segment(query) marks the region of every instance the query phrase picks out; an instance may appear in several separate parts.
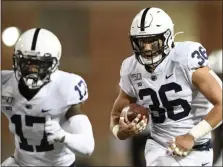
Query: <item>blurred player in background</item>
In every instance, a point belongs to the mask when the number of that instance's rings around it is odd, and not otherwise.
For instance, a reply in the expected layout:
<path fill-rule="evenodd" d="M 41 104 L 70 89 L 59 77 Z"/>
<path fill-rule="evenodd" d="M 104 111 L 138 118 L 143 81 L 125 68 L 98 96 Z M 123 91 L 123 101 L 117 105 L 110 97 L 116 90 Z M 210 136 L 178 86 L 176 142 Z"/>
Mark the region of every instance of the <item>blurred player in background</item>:
<path fill-rule="evenodd" d="M 222 82 L 212 70 L 208 66 L 208 59 L 205 48 L 199 43 L 190 41 L 180 42 L 174 42 L 174 25 L 171 18 L 161 9 L 153 7 L 141 10 L 135 17 L 132 22 L 129 35 L 134 55 L 124 60 L 121 67 L 120 92 L 112 108 L 110 126 L 111 130 L 115 136 L 122 140 L 132 137 L 139 133 L 145 126 L 145 120 L 138 122 L 140 115 L 130 123 L 125 123 L 124 118 L 120 116 L 121 111 L 127 104 L 136 102 L 150 109 L 152 119 L 151 130 L 151 135 L 152 139 L 148 139 L 145 148 L 145 152 L 146 166 L 211 166 L 213 159 L 213 152 L 211 144 L 211 131 L 221 123 L 222 119 Z"/>
<path fill-rule="evenodd" d="M 6 70 L 1 71 L 2 79 L 2 96 L 1 109 L 9 121 L 9 128 L 15 137 L 15 150 L 14 154 L 3 162 L 1 166 L 74 166 L 75 158 L 75 154 L 85 155 L 87 156 L 91 155 L 94 149 L 94 140 L 91 123 L 86 115 L 82 111 L 82 106 L 88 97 L 88 93 L 87 86 L 83 78 L 77 75 L 58 70 L 61 56 L 62 48 L 60 41 L 53 33 L 45 29 L 39 28 L 34 28 L 23 33 L 18 40 L 15 46 L 13 58 L 13 71 Z"/>

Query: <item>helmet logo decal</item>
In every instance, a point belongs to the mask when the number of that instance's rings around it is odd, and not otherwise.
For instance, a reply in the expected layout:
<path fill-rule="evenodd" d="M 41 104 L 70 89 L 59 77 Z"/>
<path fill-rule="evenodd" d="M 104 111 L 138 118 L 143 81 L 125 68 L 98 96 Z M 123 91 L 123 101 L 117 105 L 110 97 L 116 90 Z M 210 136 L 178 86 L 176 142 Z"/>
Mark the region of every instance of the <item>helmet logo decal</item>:
<path fill-rule="evenodd" d="M 145 31 L 145 28 L 148 27 L 150 26 L 152 22 L 153 18 L 151 14 L 150 13 L 151 17 L 151 21 L 149 25 L 149 26 L 147 26 L 145 27 L 145 21 L 147 13 L 148 12 L 150 8 L 146 8 L 143 13 L 142 16 L 140 25 L 140 29 L 141 31 Z M 139 28 L 139 27 L 138 26 L 138 28 Z"/>
<path fill-rule="evenodd" d="M 41 28 L 37 28 L 34 33 L 33 42 L 32 40 L 31 50 L 35 50 L 36 48 L 37 39 L 39 32 Z"/>

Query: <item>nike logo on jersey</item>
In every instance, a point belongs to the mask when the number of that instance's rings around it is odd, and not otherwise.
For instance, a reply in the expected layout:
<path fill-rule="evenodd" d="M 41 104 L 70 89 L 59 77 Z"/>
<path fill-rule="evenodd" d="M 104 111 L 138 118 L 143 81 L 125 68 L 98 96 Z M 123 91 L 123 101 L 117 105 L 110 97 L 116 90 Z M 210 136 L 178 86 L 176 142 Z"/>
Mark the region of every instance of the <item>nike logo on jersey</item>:
<path fill-rule="evenodd" d="M 42 113 L 44 113 L 50 111 L 50 110 L 51 109 L 47 110 L 42 109 Z"/>
<path fill-rule="evenodd" d="M 166 75 L 166 79 L 170 78 L 173 74 L 169 75 L 170 76 Z"/>
<path fill-rule="evenodd" d="M 208 164 L 209 162 L 205 163 L 202 163 L 202 166 L 204 166 Z"/>

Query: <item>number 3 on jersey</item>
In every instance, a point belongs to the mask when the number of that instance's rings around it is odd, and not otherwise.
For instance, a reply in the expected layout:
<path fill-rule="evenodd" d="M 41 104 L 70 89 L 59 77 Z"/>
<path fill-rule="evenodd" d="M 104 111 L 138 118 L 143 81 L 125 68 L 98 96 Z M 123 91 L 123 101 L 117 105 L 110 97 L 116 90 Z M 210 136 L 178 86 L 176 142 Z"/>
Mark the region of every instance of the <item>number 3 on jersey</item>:
<path fill-rule="evenodd" d="M 180 98 L 175 100 L 168 101 L 167 97 L 165 93 L 168 91 L 174 90 L 176 93 L 182 91 L 182 87 L 178 84 L 173 82 L 161 86 L 158 92 L 158 94 L 165 109 L 160 107 L 160 103 L 156 92 L 152 89 L 151 88 L 147 88 L 139 90 L 139 96 L 140 100 L 143 100 L 144 97 L 150 95 L 153 103 L 152 105 L 149 105 L 151 111 L 157 111 L 158 113 L 159 114 L 154 114 L 154 112 L 151 113 L 153 121 L 153 122 L 158 123 L 162 123 L 164 122 L 166 118 L 165 113 L 167 111 L 168 118 L 173 120 L 175 121 L 183 118 L 189 115 L 191 108 L 189 104 L 186 100 Z M 179 106 L 180 104 L 184 111 L 176 114 L 174 112 L 174 106 Z"/>

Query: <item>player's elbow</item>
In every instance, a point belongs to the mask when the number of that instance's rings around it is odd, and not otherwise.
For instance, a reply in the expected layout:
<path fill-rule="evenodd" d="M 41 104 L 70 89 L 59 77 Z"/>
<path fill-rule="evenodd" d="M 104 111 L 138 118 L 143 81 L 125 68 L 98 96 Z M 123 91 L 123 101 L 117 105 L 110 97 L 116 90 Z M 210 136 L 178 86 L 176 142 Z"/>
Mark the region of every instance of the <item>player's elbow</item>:
<path fill-rule="evenodd" d="M 221 125 L 222 123 L 222 101 L 218 101 L 220 102 L 216 102 L 214 105 L 214 108 L 213 109 L 214 113 L 213 113 L 215 116 L 215 122 L 216 122 L 214 126 L 213 125 L 213 129 L 215 129 Z"/>
<path fill-rule="evenodd" d="M 81 156 L 89 156 L 93 153 L 95 145 L 94 137 L 92 132 L 90 133 L 72 134 L 67 133 L 64 144 L 75 154 L 77 154 Z"/>
<path fill-rule="evenodd" d="M 216 102 L 214 106 L 217 110 L 216 110 L 220 119 L 222 120 L 222 100 L 220 100 Z"/>
<path fill-rule="evenodd" d="M 219 116 L 222 122 L 222 100 L 219 105 Z"/>
<path fill-rule="evenodd" d="M 81 154 L 83 156 L 90 156 L 93 152 L 95 147 L 95 143 L 94 138 L 93 136 L 86 135 L 84 140 L 83 143 L 82 147 L 81 152 L 78 153 Z"/>
<path fill-rule="evenodd" d="M 90 142 L 88 144 L 84 155 L 86 156 L 90 156 L 93 152 L 95 147 L 95 142 L 93 137 Z"/>

